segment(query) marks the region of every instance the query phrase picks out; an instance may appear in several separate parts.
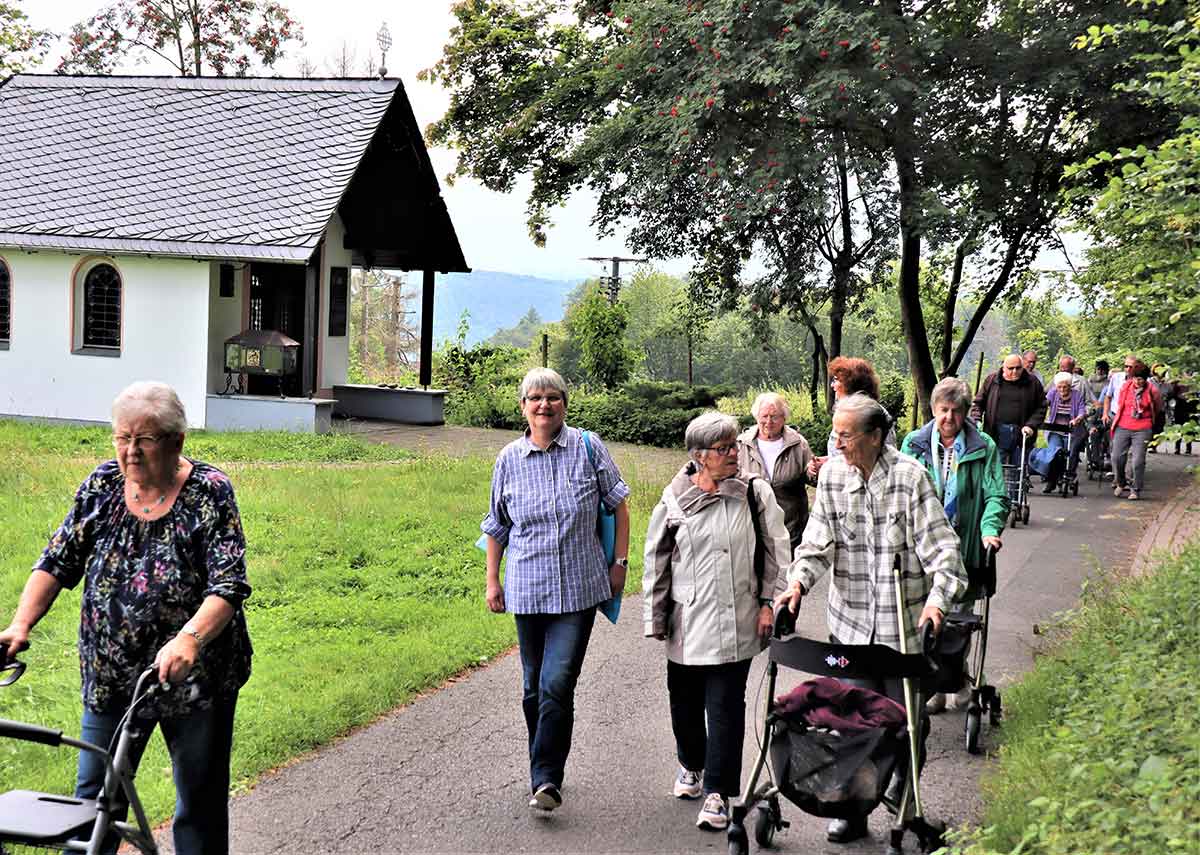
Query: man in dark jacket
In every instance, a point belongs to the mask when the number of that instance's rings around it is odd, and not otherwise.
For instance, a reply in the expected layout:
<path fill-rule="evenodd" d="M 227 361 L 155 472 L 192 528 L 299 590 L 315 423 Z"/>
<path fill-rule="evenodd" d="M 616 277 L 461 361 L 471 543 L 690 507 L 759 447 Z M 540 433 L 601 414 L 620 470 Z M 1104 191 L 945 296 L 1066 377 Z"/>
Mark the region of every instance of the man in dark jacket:
<path fill-rule="evenodd" d="M 1044 387 L 1025 368 L 1020 354 L 1010 354 L 1003 362 L 1002 369 L 989 375 L 984 381 L 973 402 L 972 415 L 988 435 L 995 441 L 1003 463 L 1013 465 L 1019 462 L 1022 433 L 1026 438 L 1026 453 L 1032 450 L 1038 428 L 1044 420 L 1047 406 Z"/>

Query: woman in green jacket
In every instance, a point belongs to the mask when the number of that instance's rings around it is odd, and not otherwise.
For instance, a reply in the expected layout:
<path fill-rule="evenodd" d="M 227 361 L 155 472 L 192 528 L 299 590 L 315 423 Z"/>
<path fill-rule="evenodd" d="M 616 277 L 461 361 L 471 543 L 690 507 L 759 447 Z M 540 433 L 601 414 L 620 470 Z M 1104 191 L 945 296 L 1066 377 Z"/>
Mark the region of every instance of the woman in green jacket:
<path fill-rule="evenodd" d="M 956 378 L 945 378 L 936 385 L 931 396 L 933 420 L 905 437 L 900 450 L 924 463 L 942 501 L 945 511 L 960 539 L 961 556 L 970 578 L 975 579 L 985 562 L 985 547 L 999 551 L 1008 511 L 1008 500 L 999 456 L 995 442 L 966 418 L 972 398 L 966 383 Z M 936 694 L 927 702 L 930 713 L 939 712 L 948 704 L 945 695 Z M 979 595 L 973 585 L 965 597 L 969 602 Z"/>

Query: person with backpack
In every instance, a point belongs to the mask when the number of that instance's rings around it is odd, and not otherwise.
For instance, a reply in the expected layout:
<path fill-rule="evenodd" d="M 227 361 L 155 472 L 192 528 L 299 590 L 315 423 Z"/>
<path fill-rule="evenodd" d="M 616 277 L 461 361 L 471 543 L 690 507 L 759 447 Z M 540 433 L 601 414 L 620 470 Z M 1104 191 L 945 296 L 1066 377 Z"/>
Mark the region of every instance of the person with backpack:
<path fill-rule="evenodd" d="M 527 726 L 530 767 L 530 809 L 547 813 L 563 805 L 562 785 L 573 732 L 575 687 L 581 672 L 598 607 L 623 591 L 628 564 L 629 513 L 627 500 L 630 490 L 600 437 L 565 424 L 569 395 L 563 378 L 550 368 L 533 368 L 523 377 L 518 398 L 529 429 L 500 452 L 493 470 L 489 510 L 481 525 L 486 556 L 486 603 L 491 612 L 514 614 L 523 678 L 522 706 Z M 597 530 L 601 503 L 616 519 L 611 561 Z"/>
<path fill-rule="evenodd" d="M 644 636 L 665 642 L 669 703 L 678 763 L 672 794 L 678 798 L 704 798 L 697 819 L 698 827 L 719 830 L 729 826 L 729 799 L 740 791 L 745 719 L 745 691 L 751 660 L 766 646 L 773 624 L 772 595 L 791 554 L 789 533 L 771 484 L 761 477 L 748 477 L 738 469 L 738 422 L 731 416 L 709 411 L 690 421 L 684 436 L 690 461 L 670 481 L 653 511 L 644 545 Z"/>

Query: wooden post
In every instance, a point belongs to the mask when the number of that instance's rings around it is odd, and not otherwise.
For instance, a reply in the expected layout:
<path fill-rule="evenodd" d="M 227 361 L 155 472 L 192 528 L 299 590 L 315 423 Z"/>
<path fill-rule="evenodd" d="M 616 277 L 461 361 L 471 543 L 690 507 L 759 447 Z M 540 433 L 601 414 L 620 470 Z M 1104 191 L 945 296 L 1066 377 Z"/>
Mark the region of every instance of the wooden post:
<path fill-rule="evenodd" d="M 423 275 L 421 325 L 419 383 L 427 390 L 431 383 L 431 373 L 435 274 L 433 270 L 424 270 Z"/>
<path fill-rule="evenodd" d="M 981 348 L 975 383 L 974 392 L 977 396 L 981 384 L 984 361 L 984 354 Z"/>
<path fill-rule="evenodd" d="M 549 339 L 548 334 L 542 332 L 541 341 L 541 353 L 542 367 L 548 367 L 548 359 Z"/>

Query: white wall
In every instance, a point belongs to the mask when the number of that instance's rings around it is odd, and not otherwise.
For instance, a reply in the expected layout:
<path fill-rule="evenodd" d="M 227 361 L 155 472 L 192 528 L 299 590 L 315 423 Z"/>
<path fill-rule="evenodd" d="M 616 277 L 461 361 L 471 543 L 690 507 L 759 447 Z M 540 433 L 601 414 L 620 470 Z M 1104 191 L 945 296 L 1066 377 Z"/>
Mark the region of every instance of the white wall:
<path fill-rule="evenodd" d="M 347 268 L 348 275 L 352 268 L 352 253 L 343 247 L 345 231 L 339 216 L 335 213 L 326 231 L 321 276 L 320 310 L 318 319 L 322 350 L 319 389 L 330 390 L 334 384 L 345 384 L 347 377 L 349 362 L 349 305 L 347 305 L 347 323 L 346 336 L 328 337 L 329 323 L 330 268 L 338 266 Z"/>
<path fill-rule="evenodd" d="M 209 317 L 207 347 L 207 392 L 220 394 L 225 388 L 224 357 L 223 342 L 243 330 L 242 316 L 244 295 L 247 278 L 246 264 L 234 264 L 235 297 L 229 298 L 220 297 L 219 284 L 220 264 L 212 261 L 209 266 L 209 296 L 208 305 Z"/>
<path fill-rule="evenodd" d="M 71 327 L 71 274 L 83 256 L 52 252 L 28 253 L 0 248 L 12 274 L 12 316 L 10 349 L 0 352 L 0 414 L 108 422 L 112 400 L 125 385 L 137 380 L 158 379 L 173 385 L 183 401 L 191 426 L 204 426 L 206 404 L 209 296 L 209 266 L 207 262 L 117 255 L 110 259 L 122 276 L 122 346 L 119 357 L 72 354 Z"/>

